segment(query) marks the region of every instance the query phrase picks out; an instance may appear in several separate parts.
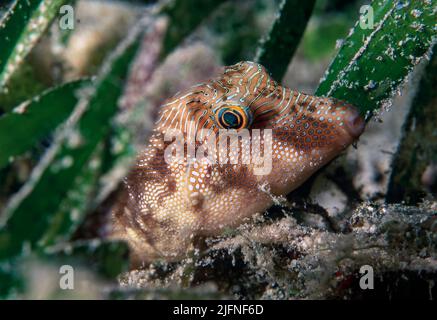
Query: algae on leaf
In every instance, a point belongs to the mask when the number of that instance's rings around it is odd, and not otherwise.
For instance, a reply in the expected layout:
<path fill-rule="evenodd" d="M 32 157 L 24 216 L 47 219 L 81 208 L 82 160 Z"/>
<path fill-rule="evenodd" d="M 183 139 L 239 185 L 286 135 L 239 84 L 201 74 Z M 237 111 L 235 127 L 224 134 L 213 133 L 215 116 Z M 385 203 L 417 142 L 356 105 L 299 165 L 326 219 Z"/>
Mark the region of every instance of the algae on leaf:
<path fill-rule="evenodd" d="M 420 1 L 398 1 L 378 0 L 371 3 L 374 13 L 374 23 L 373 28 L 362 28 L 358 21 L 348 37 L 344 41 L 339 52 L 330 66 L 316 91 L 316 95 L 323 96 L 330 96 L 344 100 L 357 106 L 363 115 L 388 105 L 389 100 L 414 67 L 419 63 L 435 40 L 436 34 L 435 30 L 436 0 Z"/>
<path fill-rule="evenodd" d="M 59 12 L 59 9 L 64 5 L 72 2 L 72 0 L 38 0 L 26 1 L 16 0 L 0 22 L 0 90 L 7 91 L 7 84 L 12 75 L 16 71 L 50 24 Z"/>
<path fill-rule="evenodd" d="M 424 187 L 427 183 L 426 170 L 432 170 L 432 167 L 437 165 L 437 131 L 436 127 L 437 121 L 437 52 L 436 54 L 437 46 L 434 46 L 432 56 L 428 65 L 425 69 L 417 91 L 415 95 L 408 115 L 403 127 L 403 136 L 397 150 L 392 163 L 392 170 L 389 181 L 387 190 L 386 201 L 391 203 L 395 202 L 404 201 L 414 204 L 420 201 L 427 193 Z M 431 188 L 433 182 L 430 180 Z"/>

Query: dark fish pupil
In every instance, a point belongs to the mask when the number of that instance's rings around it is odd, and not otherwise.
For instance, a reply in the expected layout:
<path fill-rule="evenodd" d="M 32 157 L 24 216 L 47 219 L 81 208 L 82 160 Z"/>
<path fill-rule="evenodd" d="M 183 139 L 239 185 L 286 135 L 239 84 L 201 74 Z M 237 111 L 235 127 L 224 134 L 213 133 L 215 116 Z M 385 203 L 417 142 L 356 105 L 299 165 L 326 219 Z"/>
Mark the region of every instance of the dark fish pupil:
<path fill-rule="evenodd" d="M 224 122 L 230 127 L 235 127 L 239 125 L 238 117 L 233 113 L 229 112 L 227 112 L 223 115 L 224 118 Z"/>

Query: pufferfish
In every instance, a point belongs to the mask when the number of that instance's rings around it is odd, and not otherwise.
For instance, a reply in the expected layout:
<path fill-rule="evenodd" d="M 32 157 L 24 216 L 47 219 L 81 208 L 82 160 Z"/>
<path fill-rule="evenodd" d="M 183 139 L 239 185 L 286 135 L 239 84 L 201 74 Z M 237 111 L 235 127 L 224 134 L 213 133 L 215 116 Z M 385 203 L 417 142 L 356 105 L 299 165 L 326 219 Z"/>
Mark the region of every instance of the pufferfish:
<path fill-rule="evenodd" d="M 355 106 L 333 98 L 312 96 L 281 86 L 272 79 L 264 67 L 254 62 L 242 62 L 224 68 L 224 72 L 216 78 L 177 94 L 160 107 L 159 115 L 148 144 L 139 154 L 134 166 L 124 181 L 121 195 L 113 210 L 113 237 L 128 241 L 135 262 L 149 262 L 155 259 L 173 261 L 183 258 L 192 246 L 193 240 L 197 237 L 218 235 L 228 228 L 236 227 L 246 219 L 258 213 L 262 213 L 273 204 L 273 197 L 287 194 L 295 189 L 316 171 L 335 157 L 358 138 L 364 130 L 365 123 Z M 237 145 L 225 144 L 225 149 L 208 150 L 210 158 L 189 156 L 188 143 L 194 138 L 194 149 L 200 148 L 202 142 L 210 136 L 216 134 L 215 144 L 219 144 L 222 130 L 232 130 L 238 134 L 244 130 L 251 132 L 265 132 L 259 138 L 264 160 L 272 160 L 265 173 L 256 172 L 261 162 L 243 161 L 243 156 L 234 150 L 242 150 L 247 141 L 237 140 Z M 179 132 L 183 139 L 182 156 L 170 162 L 168 149 L 176 142 L 166 136 L 171 131 Z M 229 162 L 212 161 L 224 150 Z"/>

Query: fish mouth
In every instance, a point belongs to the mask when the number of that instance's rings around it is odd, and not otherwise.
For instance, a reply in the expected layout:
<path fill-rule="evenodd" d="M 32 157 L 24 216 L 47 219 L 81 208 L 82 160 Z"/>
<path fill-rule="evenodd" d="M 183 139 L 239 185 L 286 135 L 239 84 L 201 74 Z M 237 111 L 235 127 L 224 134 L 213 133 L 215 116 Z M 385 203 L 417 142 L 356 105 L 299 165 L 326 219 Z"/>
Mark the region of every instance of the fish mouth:
<path fill-rule="evenodd" d="M 352 140 L 356 140 L 363 133 L 365 126 L 365 122 L 363 118 L 361 116 L 358 109 L 354 106 L 350 105 L 348 107 L 348 113 L 345 118 L 345 128 L 348 134 L 351 136 Z"/>

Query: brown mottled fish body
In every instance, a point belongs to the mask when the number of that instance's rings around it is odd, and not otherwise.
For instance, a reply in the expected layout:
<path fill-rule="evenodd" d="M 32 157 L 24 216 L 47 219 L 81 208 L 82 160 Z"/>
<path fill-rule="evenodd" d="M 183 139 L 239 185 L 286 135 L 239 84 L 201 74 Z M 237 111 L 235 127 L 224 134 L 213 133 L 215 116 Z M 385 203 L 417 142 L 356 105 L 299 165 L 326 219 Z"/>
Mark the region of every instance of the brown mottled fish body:
<path fill-rule="evenodd" d="M 159 118 L 148 145 L 139 155 L 135 166 L 125 180 L 123 193 L 113 212 L 114 236 L 128 241 L 137 261 L 148 261 L 159 258 L 174 260 L 182 258 L 196 235 L 217 235 L 226 228 L 237 226 L 246 218 L 264 211 L 272 205 L 272 195 L 284 195 L 295 189 L 317 170 L 332 159 L 359 137 L 364 128 L 364 122 L 354 107 L 336 99 L 311 96 L 278 85 L 260 64 L 250 62 L 242 62 L 225 68 L 222 75 L 208 82 L 194 86 L 186 92 L 179 93 L 161 107 Z M 249 129 L 249 131 L 271 129 L 272 135 L 271 143 L 272 166 L 268 174 L 255 174 L 256 164 L 243 162 L 241 155 L 229 153 L 230 163 L 224 164 L 209 163 L 185 157 L 182 161 L 168 163 L 165 159 L 165 151 L 173 142 L 164 140 L 164 135 L 174 128 L 181 131 L 186 142 L 195 137 L 205 140 L 199 133 L 208 130 L 217 134 L 222 129 Z M 265 136 L 261 135 L 261 146 L 265 141 Z"/>

